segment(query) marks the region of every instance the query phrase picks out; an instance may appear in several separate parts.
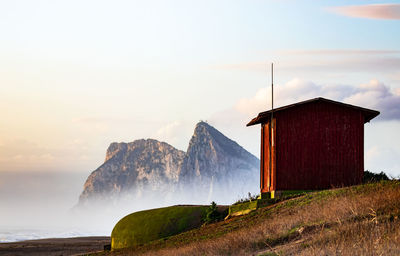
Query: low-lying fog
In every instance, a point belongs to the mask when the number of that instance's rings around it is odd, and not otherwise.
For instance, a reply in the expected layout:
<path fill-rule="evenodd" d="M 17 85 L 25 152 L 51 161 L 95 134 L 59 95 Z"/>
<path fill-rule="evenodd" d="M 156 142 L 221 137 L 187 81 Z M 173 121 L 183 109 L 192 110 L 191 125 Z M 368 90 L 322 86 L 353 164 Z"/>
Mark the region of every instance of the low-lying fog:
<path fill-rule="evenodd" d="M 102 202 L 85 210 L 75 208 L 84 183 L 89 173 L 63 172 L 0 172 L 0 242 L 7 242 L 34 239 L 56 237 L 97 236 L 110 236 L 113 226 L 124 216 L 135 211 L 179 204 L 209 204 L 211 199 L 220 204 L 232 203 L 248 193 L 242 191 L 240 195 L 232 195 L 228 198 L 209 198 L 201 200 L 193 201 L 191 193 L 201 193 L 197 191 L 192 191 L 179 199 L 166 197 L 162 195 L 148 199 L 144 197 L 140 200 L 136 199 L 122 200 L 118 203 L 107 201 Z"/>
<path fill-rule="evenodd" d="M 74 232 L 78 235 L 94 231 L 98 235 L 107 235 L 107 229 L 105 225 L 99 225 L 96 229 L 91 228 L 92 223 L 86 222 L 83 219 L 71 217 L 70 210 L 76 203 L 87 175 L 86 173 L 46 172 L 0 172 L 0 200 L 1 204 L 0 219 L 0 242 L 52 236 L 74 236 Z"/>

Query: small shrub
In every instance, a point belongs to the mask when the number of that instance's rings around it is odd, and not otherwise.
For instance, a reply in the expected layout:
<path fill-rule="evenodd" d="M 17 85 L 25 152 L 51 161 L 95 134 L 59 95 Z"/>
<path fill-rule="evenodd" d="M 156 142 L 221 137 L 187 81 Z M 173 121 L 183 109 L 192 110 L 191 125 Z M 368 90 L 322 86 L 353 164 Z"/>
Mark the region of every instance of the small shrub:
<path fill-rule="evenodd" d="M 367 183 L 376 182 L 384 180 L 389 180 L 389 178 L 384 172 L 376 173 L 369 172 L 367 169 L 364 173 L 363 179 L 363 183 Z"/>
<path fill-rule="evenodd" d="M 207 207 L 206 213 L 204 218 L 204 222 L 208 224 L 208 223 L 212 223 L 218 221 L 222 219 L 222 215 L 221 214 L 218 210 L 216 203 L 213 201 L 209 207 L 208 209 Z"/>

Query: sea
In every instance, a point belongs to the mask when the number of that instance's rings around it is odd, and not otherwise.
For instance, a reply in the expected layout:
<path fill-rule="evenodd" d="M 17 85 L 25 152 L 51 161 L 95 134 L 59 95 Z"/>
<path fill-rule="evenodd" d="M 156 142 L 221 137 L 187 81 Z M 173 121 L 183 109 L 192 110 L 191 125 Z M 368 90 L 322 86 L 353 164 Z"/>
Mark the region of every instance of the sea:
<path fill-rule="evenodd" d="M 46 229 L 26 229 L 22 228 L 8 227 L 0 226 L 0 243 L 16 242 L 20 241 L 41 239 L 52 238 L 67 238 L 76 237 L 99 236 L 110 236 L 110 232 L 102 230 L 93 231 L 84 231 L 77 229 L 61 229 L 57 230 L 57 229 L 52 230 Z"/>
<path fill-rule="evenodd" d="M 49 238 L 63 238 L 89 236 L 110 236 L 113 226 L 120 216 L 114 218 L 110 220 L 105 218 L 106 216 L 99 216 L 95 218 L 90 215 L 85 217 L 71 214 L 71 210 L 77 203 L 88 173 L 49 171 L 38 172 L 30 171 L 0 171 L 0 243 Z"/>

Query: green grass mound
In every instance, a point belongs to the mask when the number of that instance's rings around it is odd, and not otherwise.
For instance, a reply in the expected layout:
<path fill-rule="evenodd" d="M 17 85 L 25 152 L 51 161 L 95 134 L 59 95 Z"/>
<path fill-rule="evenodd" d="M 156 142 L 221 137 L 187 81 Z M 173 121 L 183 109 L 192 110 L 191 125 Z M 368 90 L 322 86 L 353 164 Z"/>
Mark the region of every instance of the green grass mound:
<path fill-rule="evenodd" d="M 209 206 L 172 206 L 168 207 L 155 209 L 136 212 L 126 216 L 119 221 L 115 226 L 111 234 L 112 244 L 112 249 L 118 249 L 132 247 L 144 244 L 156 240 L 181 233 L 202 226 L 202 220 L 208 207 Z"/>

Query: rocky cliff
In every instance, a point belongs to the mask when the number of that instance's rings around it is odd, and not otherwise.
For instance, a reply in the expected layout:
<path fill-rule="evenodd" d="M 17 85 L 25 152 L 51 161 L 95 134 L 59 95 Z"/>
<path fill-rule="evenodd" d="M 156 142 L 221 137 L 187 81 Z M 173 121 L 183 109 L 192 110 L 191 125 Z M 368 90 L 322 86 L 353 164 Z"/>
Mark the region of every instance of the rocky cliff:
<path fill-rule="evenodd" d="M 95 199 L 110 199 L 126 192 L 139 196 L 145 191 L 162 191 L 170 188 L 170 185 L 176 185 L 179 179 L 179 168 L 182 164 L 185 153 L 176 149 L 167 143 L 149 139 L 145 140 L 143 139 L 128 143 L 112 143 L 107 150 L 105 162 L 98 168 L 90 174 L 84 185 L 84 189 L 80 197 L 80 204 Z"/>
<path fill-rule="evenodd" d="M 218 194 L 226 196 L 240 192 L 240 194 L 246 193 L 250 191 L 254 191 L 254 187 L 258 189 L 259 170 L 260 160 L 239 145 L 205 122 L 201 122 L 196 125 L 194 133 L 191 139 L 181 167 L 179 181 L 180 186 L 187 190 L 201 191 L 210 200 Z"/>
<path fill-rule="evenodd" d="M 195 130 L 186 153 L 177 149 L 166 143 L 153 140 L 139 140 L 129 143 L 112 143 L 108 148 L 105 161 L 101 166 L 91 173 L 84 185 L 84 189 L 79 200 L 79 204 L 85 204 L 95 199 L 109 199 L 117 198 L 123 194 L 136 198 L 140 198 L 144 195 L 162 195 L 177 198 L 184 198 L 188 196 L 196 201 L 216 200 L 220 197 L 232 196 L 258 190 L 259 160 L 236 143 L 205 122 L 201 122 L 196 125 Z"/>

